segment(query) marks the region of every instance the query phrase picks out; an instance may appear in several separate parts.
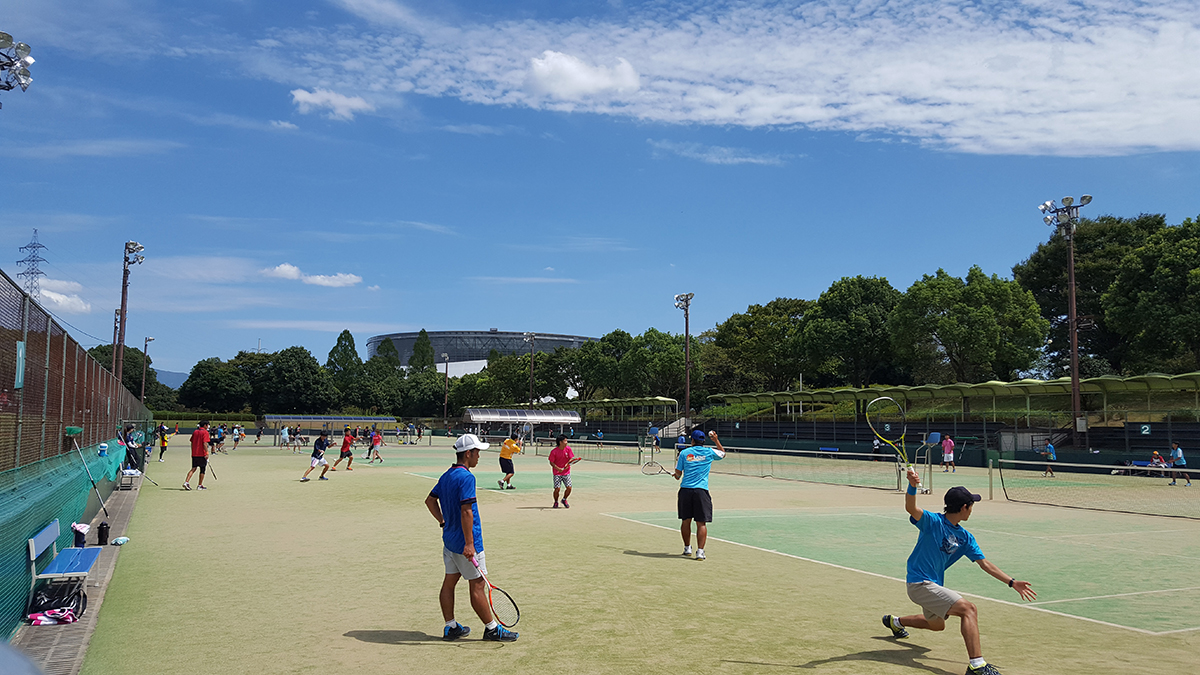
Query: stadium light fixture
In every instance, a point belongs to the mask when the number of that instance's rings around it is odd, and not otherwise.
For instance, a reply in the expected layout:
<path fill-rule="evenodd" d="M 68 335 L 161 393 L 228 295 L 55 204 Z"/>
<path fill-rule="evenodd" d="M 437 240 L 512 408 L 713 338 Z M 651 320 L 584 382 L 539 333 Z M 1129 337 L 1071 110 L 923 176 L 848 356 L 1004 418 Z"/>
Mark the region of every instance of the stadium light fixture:
<path fill-rule="evenodd" d="M 530 332 L 523 333 L 525 343 L 529 343 L 531 347 L 530 360 L 530 374 L 529 397 L 529 402 L 530 410 L 532 410 L 534 405 L 534 361 L 535 349 L 536 333 Z"/>
<path fill-rule="evenodd" d="M 31 49 L 28 44 L 21 42 L 14 42 L 12 36 L 0 31 L 0 91 L 9 91 L 18 87 L 23 91 L 27 90 L 33 79 L 28 68 L 36 62 L 30 55 Z"/>
<path fill-rule="evenodd" d="M 127 241 L 124 246 L 123 265 L 122 299 L 119 314 L 119 326 L 117 340 L 114 346 L 116 354 L 113 374 L 119 381 L 123 381 L 123 361 L 124 343 L 126 328 L 128 292 L 130 265 L 141 264 L 146 259 L 139 253 L 145 250 L 142 245 L 134 241 Z"/>
<path fill-rule="evenodd" d="M 691 368 L 690 351 L 690 303 L 694 296 L 694 293 L 676 294 L 674 300 L 675 307 L 682 310 L 685 316 L 685 413 L 686 419 L 690 421 L 690 372 Z"/>
<path fill-rule="evenodd" d="M 1092 195 L 1083 195 L 1076 206 L 1072 197 L 1063 197 L 1061 206 L 1056 205 L 1052 199 L 1038 208 L 1047 214 L 1043 219 L 1046 225 L 1056 227 L 1068 243 L 1068 330 L 1070 341 L 1070 363 L 1072 394 L 1072 448 L 1079 448 L 1078 435 L 1082 428 L 1086 432 L 1086 419 L 1080 417 L 1082 409 L 1079 370 L 1078 345 L 1079 319 L 1077 315 L 1075 269 L 1075 238 L 1080 208 L 1092 202 Z"/>

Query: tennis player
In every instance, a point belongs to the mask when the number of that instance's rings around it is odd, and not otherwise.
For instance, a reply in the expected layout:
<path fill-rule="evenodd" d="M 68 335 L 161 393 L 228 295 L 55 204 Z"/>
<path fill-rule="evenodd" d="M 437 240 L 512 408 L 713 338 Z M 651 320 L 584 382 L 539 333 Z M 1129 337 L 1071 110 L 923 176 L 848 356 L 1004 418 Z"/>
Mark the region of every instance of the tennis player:
<path fill-rule="evenodd" d="M 1178 442 L 1171 442 L 1171 449 L 1170 460 L 1171 466 L 1177 471 L 1172 471 L 1172 480 L 1169 485 L 1174 486 L 1179 475 L 1182 474 L 1186 481 L 1185 486 L 1191 486 L 1190 476 L 1185 472 L 1178 470 L 1186 467 L 1186 461 L 1182 450 L 1179 446 Z"/>
<path fill-rule="evenodd" d="M 509 631 L 499 624 L 492 615 L 483 576 L 486 572 L 481 524 L 476 497 L 476 481 L 470 470 L 479 464 L 480 450 L 489 448 L 489 444 L 482 442 L 474 434 L 464 434 L 455 441 L 456 462 L 441 477 L 425 501 L 427 508 L 442 528 L 444 569 L 445 575 L 439 596 L 440 605 L 446 622 L 442 640 L 451 641 L 470 634 L 470 628 L 457 622 L 454 617 L 455 588 L 460 577 L 468 579 L 472 607 L 485 625 L 484 641 L 512 642 L 518 639 L 518 633 Z"/>
<path fill-rule="evenodd" d="M 1046 442 L 1044 450 L 1039 453 L 1046 458 L 1047 463 L 1046 470 L 1043 474 L 1043 476 L 1055 477 L 1051 463 L 1056 461 L 1055 449 L 1049 439 Z"/>
<path fill-rule="evenodd" d="M 334 463 L 330 469 L 332 471 L 336 471 L 338 465 L 343 459 L 347 459 L 346 471 L 352 471 L 352 464 L 354 457 L 352 447 L 354 438 L 348 425 L 345 430 L 341 445 L 339 458 Z M 329 432 L 322 431 L 323 436 Z"/>
<path fill-rule="evenodd" d="M 692 556 L 691 537 L 692 520 L 696 522 L 697 546 L 695 560 L 705 560 L 705 546 L 707 538 L 707 523 L 712 522 L 712 503 L 708 488 L 708 479 L 712 461 L 722 460 L 726 454 L 715 430 L 708 433 L 717 448 L 709 448 L 704 445 L 705 435 L 701 429 L 694 429 L 691 435 L 692 445 L 679 453 L 673 477 L 681 482 L 677 498 L 678 516 L 681 520 L 681 534 L 685 548 L 682 555 Z"/>
<path fill-rule="evenodd" d="M 885 614 L 883 622 L 896 638 L 908 637 L 907 627 L 943 631 L 948 616 L 958 616 L 961 620 L 961 630 L 970 660 L 966 675 L 999 675 L 999 671 L 983 659 L 981 647 L 976 606 L 954 591 L 943 586 L 945 571 L 964 555 L 990 575 L 1017 591 L 1024 600 L 1031 601 L 1037 597 L 1029 582 L 1016 580 L 1003 572 L 983 555 L 973 536 L 959 524 L 970 518 L 974 504 L 982 498 L 961 486 L 951 488 L 944 496 L 945 514 L 940 514 L 918 509 L 916 502 L 917 488 L 920 482 L 919 476 L 911 466 L 906 473 L 910 484 L 905 499 L 905 507 L 911 521 L 920 531 L 917 543 L 907 562 L 907 591 L 909 598 L 923 609 L 923 614 L 900 617 Z"/>
<path fill-rule="evenodd" d="M 196 470 L 200 470 L 198 485 L 198 490 L 208 490 L 203 485 L 207 465 L 209 436 L 207 429 L 209 424 L 207 420 L 201 420 L 191 435 L 191 448 L 192 466 L 185 479 L 183 486 L 184 490 L 191 490 L 190 481 Z"/>
<path fill-rule="evenodd" d="M 582 459 L 573 455 L 573 451 L 567 443 L 566 435 L 559 434 L 556 438 L 556 447 L 550 451 L 548 460 L 552 467 L 553 483 L 553 508 L 559 508 L 559 496 L 561 487 L 565 487 L 562 497 L 562 507 L 571 508 L 567 500 L 572 491 L 571 472 L 571 466 Z"/>
<path fill-rule="evenodd" d="M 955 443 L 949 435 L 944 435 L 941 443 L 943 455 L 943 472 L 952 472 L 956 473 L 955 457 L 954 450 Z"/>
<path fill-rule="evenodd" d="M 319 437 L 314 443 L 314 447 L 311 457 L 310 468 L 306 470 L 301 479 L 301 483 L 309 481 L 308 475 L 318 466 L 323 467 L 317 480 L 328 480 L 325 474 L 329 471 L 330 465 L 324 456 L 325 452 L 331 445 L 328 438 L 328 430 L 322 430 Z"/>
<path fill-rule="evenodd" d="M 504 441 L 501 448 L 499 462 L 501 470 L 505 475 L 498 483 L 499 487 L 503 489 L 515 489 L 511 482 L 515 470 L 512 458 L 514 454 L 522 453 L 522 451 L 518 438 L 518 434 L 514 433 Z"/>

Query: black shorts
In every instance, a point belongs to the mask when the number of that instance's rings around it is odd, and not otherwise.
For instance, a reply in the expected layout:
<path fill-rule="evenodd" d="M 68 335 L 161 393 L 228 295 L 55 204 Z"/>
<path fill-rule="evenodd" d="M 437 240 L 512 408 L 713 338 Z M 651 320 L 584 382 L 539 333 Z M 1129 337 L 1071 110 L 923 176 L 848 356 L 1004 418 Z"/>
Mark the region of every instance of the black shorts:
<path fill-rule="evenodd" d="M 340 458 L 353 458 L 353 450 L 342 450 L 340 453 Z"/>
<path fill-rule="evenodd" d="M 502 456 L 499 460 L 501 471 L 506 474 L 514 474 L 515 472 L 514 466 L 513 462 L 511 458 L 503 458 Z"/>
<path fill-rule="evenodd" d="M 204 474 L 207 464 L 207 457 L 203 456 L 192 456 L 192 469 L 199 468 L 201 474 Z"/>
<path fill-rule="evenodd" d="M 706 523 L 712 522 L 712 504 L 710 494 L 706 489 L 698 488 L 680 488 L 678 495 L 678 516 L 680 520 L 693 520 Z"/>

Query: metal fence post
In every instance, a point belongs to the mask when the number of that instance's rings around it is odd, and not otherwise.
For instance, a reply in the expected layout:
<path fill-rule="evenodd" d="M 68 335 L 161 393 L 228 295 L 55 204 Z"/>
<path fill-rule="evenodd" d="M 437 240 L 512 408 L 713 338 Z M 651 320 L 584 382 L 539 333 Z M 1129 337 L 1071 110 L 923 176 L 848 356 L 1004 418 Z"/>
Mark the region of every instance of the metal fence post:
<path fill-rule="evenodd" d="M 988 461 L 988 471 L 989 493 L 989 500 L 994 500 L 993 472 L 993 459 L 989 458 Z"/>

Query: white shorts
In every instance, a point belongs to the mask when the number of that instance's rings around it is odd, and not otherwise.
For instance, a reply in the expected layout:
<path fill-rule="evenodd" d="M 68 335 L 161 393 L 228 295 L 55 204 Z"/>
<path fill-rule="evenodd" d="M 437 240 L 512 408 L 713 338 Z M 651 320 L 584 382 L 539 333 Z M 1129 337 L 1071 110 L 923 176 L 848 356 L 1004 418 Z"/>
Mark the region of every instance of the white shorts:
<path fill-rule="evenodd" d="M 939 585 L 931 581 L 907 584 L 907 592 L 910 600 L 922 607 L 925 618 L 930 619 L 937 617 L 944 619 L 948 618 L 950 610 L 955 603 L 962 599 L 961 595 L 956 592 Z"/>
<path fill-rule="evenodd" d="M 477 551 L 475 558 L 479 565 L 479 570 L 470 560 L 460 553 L 454 553 L 443 545 L 443 558 L 446 575 L 459 574 L 468 581 L 481 577 L 480 570 L 486 575 L 486 567 L 484 551 Z"/>
<path fill-rule="evenodd" d="M 943 462 L 949 463 L 954 461 L 954 453 L 952 452 L 950 453 L 944 453 L 943 458 Z"/>
<path fill-rule="evenodd" d="M 563 487 L 571 488 L 572 486 L 570 473 L 565 475 L 553 475 L 553 487 L 556 489 Z"/>
<path fill-rule="evenodd" d="M 328 464 L 327 460 L 323 457 L 319 458 L 313 458 L 311 462 L 311 467 L 314 468 L 318 466 L 324 466 Z"/>

